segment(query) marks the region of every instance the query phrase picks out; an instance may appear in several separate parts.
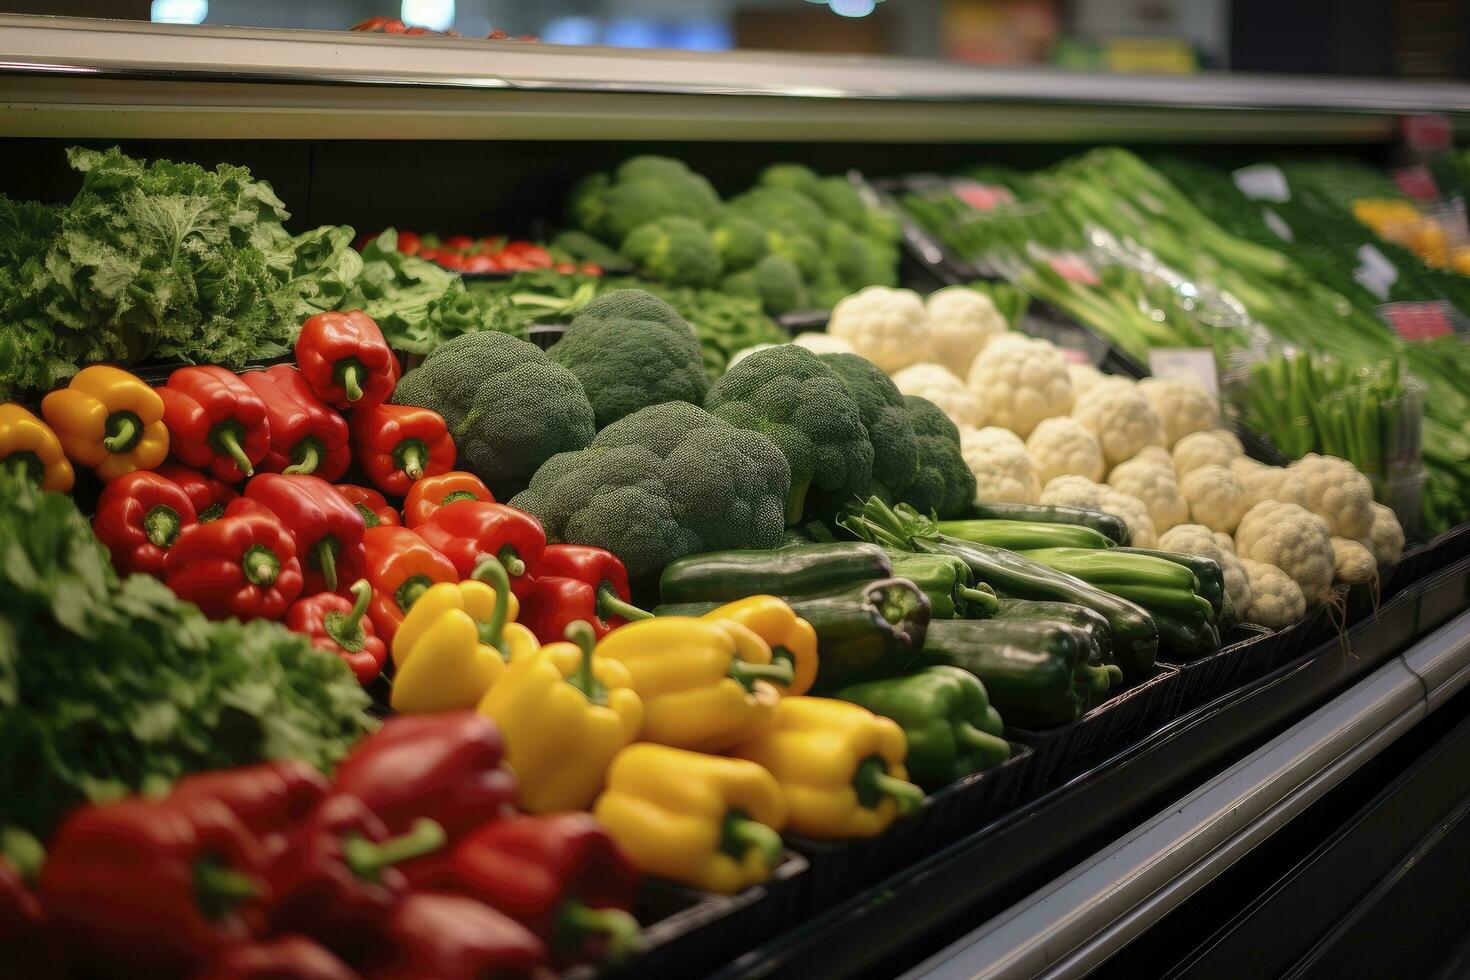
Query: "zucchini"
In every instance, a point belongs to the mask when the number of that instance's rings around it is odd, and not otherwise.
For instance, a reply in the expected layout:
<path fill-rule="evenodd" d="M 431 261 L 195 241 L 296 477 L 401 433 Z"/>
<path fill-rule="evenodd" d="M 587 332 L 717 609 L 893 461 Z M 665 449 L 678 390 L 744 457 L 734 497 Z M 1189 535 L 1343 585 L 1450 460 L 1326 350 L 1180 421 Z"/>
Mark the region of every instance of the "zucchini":
<path fill-rule="evenodd" d="M 1016 551 L 1055 548 L 1107 549 L 1115 547 L 1115 542 L 1104 534 L 1083 525 L 1010 520 L 954 520 L 937 522 L 938 532 L 963 540 Z"/>
<path fill-rule="evenodd" d="M 1026 728 L 1049 728 L 1064 725 L 1078 718 L 1092 698 L 1092 678 L 1085 672 L 1078 674 L 1078 665 L 1084 665 L 1088 639 L 1080 630 L 1060 622 L 973 620 L 944 620 L 931 623 L 920 659 L 926 664 L 945 664 L 967 670 L 982 681 L 993 705 L 1008 725 Z"/>
<path fill-rule="evenodd" d="M 1115 660 L 1111 636 L 1106 618 L 1096 611 L 1085 606 L 1062 602 L 1016 599 L 1001 599 L 997 610 L 991 618 L 998 620 L 1046 620 L 1063 622 L 1075 626 L 1088 634 L 1098 662 L 1105 664 L 1115 664 Z"/>
<path fill-rule="evenodd" d="M 980 519 L 1012 520 L 1042 523 L 1085 526 L 1092 529 L 1107 537 L 1119 546 L 1126 546 L 1130 539 L 1126 523 L 1112 514 L 1075 507 L 1012 503 L 996 503 L 976 502 L 971 511 L 973 517 Z"/>
<path fill-rule="evenodd" d="M 806 595 L 892 576 L 892 565 L 884 549 L 875 544 L 851 541 L 788 547 L 777 550 L 730 550 L 695 554 L 677 560 L 666 567 L 660 579 L 660 593 L 663 603 L 725 602 L 760 594 L 785 595 Z"/>
<path fill-rule="evenodd" d="M 1118 549 L 1119 553 L 1136 554 L 1153 557 L 1173 562 L 1189 568 L 1198 581 L 1197 592 L 1211 603 L 1215 610 L 1215 617 L 1218 622 L 1225 617 L 1227 597 L 1220 564 L 1213 559 L 1201 556 L 1130 547 Z"/>

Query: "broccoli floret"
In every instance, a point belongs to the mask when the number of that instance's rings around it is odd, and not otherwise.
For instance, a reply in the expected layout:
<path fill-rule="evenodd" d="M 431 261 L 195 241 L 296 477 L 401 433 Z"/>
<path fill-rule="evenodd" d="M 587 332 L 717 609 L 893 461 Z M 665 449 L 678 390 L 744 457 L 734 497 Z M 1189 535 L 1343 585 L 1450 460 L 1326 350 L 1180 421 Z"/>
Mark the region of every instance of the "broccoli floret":
<path fill-rule="evenodd" d="M 572 371 L 579 378 L 594 411 L 597 428 L 602 428 L 649 405 L 673 401 L 702 402 L 708 386 L 701 346 L 691 327 L 669 305 L 641 290 L 626 289 L 608 292 L 589 302 L 549 353 L 552 360 Z"/>
<path fill-rule="evenodd" d="M 816 281 L 825 257 L 816 240 L 792 229 L 771 227 L 766 230 L 765 240 L 767 249 L 770 254 L 785 258 L 796 264 L 805 281 Z"/>
<path fill-rule="evenodd" d="M 511 500 L 511 505 L 533 514 L 543 522 L 549 541 L 600 546 L 619 556 L 636 582 L 650 582 L 671 562 L 688 554 L 712 550 L 775 548 L 783 531 L 782 509 L 789 487 L 789 470 L 780 449 L 766 436 L 730 425 L 694 405 L 672 402 L 646 407 L 601 431 L 586 449 L 555 455 L 537 471 L 528 489 Z"/>
<path fill-rule="evenodd" d="M 621 253 L 645 275 L 671 284 L 700 286 L 711 285 L 718 281 L 722 267 L 713 239 L 703 226 L 693 219 L 677 216 L 666 216 L 635 229 L 622 242 Z"/>
<path fill-rule="evenodd" d="M 959 431 L 951 419 L 937 406 L 925 398 L 909 395 L 904 400 L 920 449 L 920 470 L 917 478 L 903 494 L 903 499 L 921 513 L 935 512 L 941 518 L 961 516 L 973 505 L 977 491 L 977 480 L 962 456 Z"/>
<path fill-rule="evenodd" d="M 832 511 L 871 483 L 874 454 L 857 405 L 839 377 L 807 350 L 789 343 L 752 353 L 715 382 L 705 399 L 706 409 L 740 428 L 753 429 L 773 438 L 790 465 L 790 493 L 786 501 L 785 516 L 788 524 L 798 523 L 810 505 L 809 496 L 820 495 Z"/>
<path fill-rule="evenodd" d="M 881 243 L 896 244 L 902 239 L 902 227 L 898 218 L 885 209 L 869 208 L 865 214 L 861 229 L 867 236 Z"/>
<path fill-rule="evenodd" d="M 752 217 L 766 225 L 785 228 L 814 240 L 820 240 L 825 233 L 828 217 L 816 203 L 797 191 L 774 187 L 757 187 L 731 200 L 728 205 L 735 211 Z"/>
<path fill-rule="evenodd" d="M 606 211 L 604 197 L 611 184 L 611 178 L 606 173 L 591 173 L 580 179 L 573 188 L 567 199 L 565 211 L 568 222 L 577 228 L 589 233 L 596 234 L 600 228 Z"/>
<path fill-rule="evenodd" d="M 679 202 L 666 183 L 646 180 L 610 185 L 599 198 L 600 208 L 596 223 L 582 228 L 608 242 L 621 243 L 634 229 L 663 217 L 680 214 Z"/>
<path fill-rule="evenodd" d="M 782 257 L 772 255 L 764 258 L 751 269 L 726 277 L 722 285 L 723 290 L 734 295 L 744 295 L 758 297 L 767 312 L 778 315 L 792 310 L 804 308 L 808 303 L 807 292 L 799 270 L 793 262 Z"/>
<path fill-rule="evenodd" d="M 550 243 L 553 249 L 563 252 L 580 261 L 596 263 L 606 270 L 626 267 L 626 260 L 615 250 L 583 231 L 570 229 L 559 232 Z"/>
<path fill-rule="evenodd" d="M 712 234 L 716 249 L 725 268 L 730 271 L 740 271 L 752 266 L 767 254 L 766 231 L 762 225 L 748 217 L 733 214 L 725 216 L 713 229 Z"/>
<path fill-rule="evenodd" d="M 890 378 L 873 363 L 855 353 L 820 354 L 819 360 L 839 377 L 857 405 L 873 446 L 874 453 L 873 478 L 883 488 L 879 495 L 898 499 L 916 478 L 919 466 L 919 448 L 903 397 Z"/>
<path fill-rule="evenodd" d="M 693 173 L 683 161 L 673 158 L 655 155 L 637 155 L 622 162 L 614 173 L 615 182 L 621 183 L 643 180 L 678 180 Z"/>
<path fill-rule="evenodd" d="M 853 228 L 860 228 L 865 221 L 868 208 L 851 182 L 844 177 L 830 176 L 820 178 L 814 187 L 810 189 L 809 194 L 829 216 Z"/>
<path fill-rule="evenodd" d="M 881 243 L 834 220 L 829 226 L 827 238 L 828 253 L 833 261 L 836 277 L 849 292 L 855 292 L 869 285 L 883 285 L 892 287 L 897 285 L 897 252 L 891 246 Z"/>
<path fill-rule="evenodd" d="M 523 488 L 542 463 L 555 454 L 585 447 L 595 434 L 593 410 L 577 377 L 534 345 L 501 333 L 485 331 L 461 335 L 444 343 L 398 382 L 392 402 L 430 408 L 442 415 L 457 446 L 459 465 L 480 477 L 501 500 Z"/>
<path fill-rule="evenodd" d="M 757 181 L 759 185 L 793 190 L 809 194 L 820 178 L 814 171 L 804 165 L 792 163 L 778 163 L 766 167 L 759 175 Z"/>

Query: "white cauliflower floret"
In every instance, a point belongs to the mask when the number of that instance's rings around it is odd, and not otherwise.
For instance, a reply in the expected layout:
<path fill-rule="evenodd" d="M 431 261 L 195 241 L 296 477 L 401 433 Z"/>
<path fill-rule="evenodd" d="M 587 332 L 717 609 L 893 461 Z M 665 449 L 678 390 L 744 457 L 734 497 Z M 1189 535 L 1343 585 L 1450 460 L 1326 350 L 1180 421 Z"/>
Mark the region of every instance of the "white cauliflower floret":
<path fill-rule="evenodd" d="M 1230 466 L 1245 490 L 1249 507 L 1265 501 L 1282 500 L 1282 484 L 1286 477 L 1286 468 L 1269 466 L 1240 455 L 1231 461 Z"/>
<path fill-rule="evenodd" d="M 1194 523 L 1205 525 L 1213 531 L 1231 533 L 1235 531 L 1243 515 L 1248 509 L 1246 494 L 1239 481 L 1229 468 L 1213 463 L 1191 469 L 1180 478 L 1179 489 L 1188 506 L 1190 518 Z"/>
<path fill-rule="evenodd" d="M 1229 535 L 1221 535 L 1200 524 L 1179 524 L 1160 535 L 1158 545 L 1161 550 L 1210 558 L 1220 565 L 1225 588 L 1238 615 L 1249 607 L 1251 600 L 1251 591 L 1249 581 L 1239 560 L 1233 552 L 1233 541 L 1229 550 L 1222 547 L 1219 538 L 1223 537 L 1229 542 Z"/>
<path fill-rule="evenodd" d="M 1173 448 L 1172 456 L 1175 469 L 1181 477 L 1192 469 L 1205 465 L 1212 464 L 1229 467 L 1233 459 L 1240 455 L 1239 450 L 1232 446 L 1215 431 L 1193 433 L 1183 437 Z"/>
<path fill-rule="evenodd" d="M 891 374 L 911 364 L 932 359 L 928 348 L 927 317 L 922 299 L 912 290 L 870 286 L 839 301 L 831 312 L 826 333 L 850 343 L 854 352 L 874 363 L 886 373 Z"/>
<path fill-rule="evenodd" d="M 1405 543 L 1405 535 L 1399 520 L 1392 509 L 1382 504 L 1374 503 L 1373 508 L 1374 517 L 1371 530 L 1363 542 L 1373 555 L 1378 564 L 1386 564 L 1397 560 L 1402 554 Z"/>
<path fill-rule="evenodd" d="M 1222 428 L 1211 429 L 1213 434 L 1231 448 L 1237 456 L 1244 455 L 1244 448 L 1240 439 L 1236 433 L 1228 429 Z"/>
<path fill-rule="evenodd" d="M 935 361 L 961 377 L 966 376 L 974 359 L 992 339 L 1008 330 L 1008 324 L 989 295 L 967 286 L 952 286 L 940 289 L 929 295 L 926 304 L 930 348 Z"/>
<path fill-rule="evenodd" d="M 1234 536 L 1239 557 L 1274 565 L 1295 580 L 1308 600 L 1321 601 L 1329 599 L 1334 575 L 1334 564 L 1330 533 L 1324 520 L 1295 504 L 1287 502 L 1263 502 L 1252 507 L 1241 519 Z"/>
<path fill-rule="evenodd" d="M 961 434 L 961 450 L 964 461 L 977 479 L 977 500 L 992 503 L 1036 503 L 1039 493 L 1039 483 L 1024 444 L 1013 432 L 997 427 L 964 430 Z"/>
<path fill-rule="evenodd" d="M 1142 455 L 1114 467 L 1106 482 L 1118 491 L 1136 497 L 1146 505 L 1156 530 L 1161 533 L 1189 519 L 1189 507 L 1182 494 L 1172 466 L 1161 464 Z"/>
<path fill-rule="evenodd" d="M 1134 547 L 1153 547 L 1157 541 L 1157 534 L 1145 504 L 1137 498 L 1105 485 L 1096 483 L 1081 476 L 1069 475 L 1053 478 L 1043 490 L 1039 502 L 1046 505 L 1078 507 L 1112 514 L 1128 525 L 1130 541 Z"/>
<path fill-rule="evenodd" d="M 967 380 L 968 386 L 976 395 L 980 403 L 982 417 L 987 424 L 1004 427 L 1024 438 L 1045 418 L 1066 414 L 1072 407 L 1073 395 L 1064 360 L 1050 342 L 1007 331 L 988 344 L 983 356 L 975 359 Z"/>
<path fill-rule="evenodd" d="M 1334 567 L 1335 581 L 1350 585 L 1367 583 L 1373 580 L 1377 573 L 1377 564 L 1371 552 L 1361 542 L 1333 535 L 1331 542 L 1334 555 Z"/>
<path fill-rule="evenodd" d="M 1215 532 L 1214 536 L 1219 547 L 1224 551 L 1232 555 L 1236 554 L 1236 548 L 1234 538 L 1229 534 L 1221 532 Z"/>
<path fill-rule="evenodd" d="M 1306 598 L 1297 583 L 1281 569 L 1270 564 L 1244 558 L 1241 562 L 1250 584 L 1252 598 L 1248 609 L 1238 611 L 1243 621 L 1275 629 L 1282 629 L 1302 619 L 1306 611 Z"/>
<path fill-rule="evenodd" d="M 776 344 L 770 343 L 759 343 L 739 350 L 734 353 L 727 362 L 725 370 L 728 371 L 733 368 L 741 361 L 750 355 L 759 351 L 777 346 Z"/>
<path fill-rule="evenodd" d="M 1090 364 L 1082 363 L 1068 363 L 1067 370 L 1073 386 L 1074 398 L 1079 398 L 1098 383 L 1104 381 L 1108 376 L 1103 375 L 1097 368 Z"/>
<path fill-rule="evenodd" d="M 797 345 L 805 348 L 815 354 L 832 353 L 857 353 L 848 341 L 828 333 L 813 331 L 806 331 L 797 335 L 792 342 Z"/>
<path fill-rule="evenodd" d="M 901 393 L 925 398 L 937 405 L 960 429 L 980 427 L 982 421 L 978 400 L 959 378 L 940 363 L 924 362 L 908 366 L 892 375 L 892 380 Z"/>
<path fill-rule="evenodd" d="M 1078 475 L 1099 482 L 1106 471 L 1101 446 L 1091 432 L 1068 415 L 1041 420 L 1027 438 L 1026 447 L 1032 458 L 1038 479 L 1043 486 L 1057 476 Z"/>
<path fill-rule="evenodd" d="M 1139 462 L 1165 466 L 1172 469 L 1172 456 L 1168 449 L 1161 446 L 1147 446 L 1131 459 L 1119 465 L 1126 465 L 1132 462 Z"/>
<path fill-rule="evenodd" d="M 1356 540 L 1368 536 L 1373 524 L 1373 493 L 1371 482 L 1350 463 L 1337 457 L 1310 454 L 1288 466 L 1282 489 L 1283 499 L 1288 499 L 1324 519 L 1333 534 Z"/>
<path fill-rule="evenodd" d="M 1195 382 L 1169 379 L 1147 378 L 1138 382 L 1137 389 L 1149 402 L 1164 424 L 1166 445 L 1172 447 L 1183 436 L 1196 432 L 1213 430 L 1220 425 L 1220 413 L 1218 401 L 1204 388 Z"/>
<path fill-rule="evenodd" d="M 1106 463 L 1110 467 L 1132 458 L 1147 446 L 1163 446 L 1165 437 L 1162 421 L 1135 386 L 1100 383 L 1080 399 L 1072 410 L 1072 415 L 1096 436 L 1102 446 Z"/>

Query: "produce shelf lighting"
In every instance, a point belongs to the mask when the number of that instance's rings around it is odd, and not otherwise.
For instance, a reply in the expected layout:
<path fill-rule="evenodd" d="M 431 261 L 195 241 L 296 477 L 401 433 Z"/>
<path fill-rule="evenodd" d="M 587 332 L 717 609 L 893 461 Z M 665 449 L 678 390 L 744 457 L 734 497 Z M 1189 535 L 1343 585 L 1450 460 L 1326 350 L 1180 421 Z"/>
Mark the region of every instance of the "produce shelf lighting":
<path fill-rule="evenodd" d="M 400 18 L 404 23 L 437 31 L 449 31 L 454 23 L 456 10 L 455 0 L 402 0 Z"/>
<path fill-rule="evenodd" d="M 209 7 L 208 0 L 152 0 L 150 12 L 151 22 L 178 24 L 201 24 L 208 15 Z"/>

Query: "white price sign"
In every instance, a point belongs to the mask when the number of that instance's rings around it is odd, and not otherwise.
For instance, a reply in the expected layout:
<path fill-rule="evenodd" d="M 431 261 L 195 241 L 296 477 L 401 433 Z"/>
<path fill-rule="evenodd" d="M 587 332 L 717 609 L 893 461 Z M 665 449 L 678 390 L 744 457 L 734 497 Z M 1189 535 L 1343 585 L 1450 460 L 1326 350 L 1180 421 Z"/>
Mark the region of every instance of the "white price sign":
<path fill-rule="evenodd" d="M 1218 399 L 1219 393 L 1218 378 L 1214 351 L 1209 348 L 1157 348 L 1149 351 L 1149 368 L 1152 376 L 1163 379 L 1189 381 L 1199 384 Z"/>
<path fill-rule="evenodd" d="M 1280 168 L 1271 164 L 1258 164 L 1236 170 L 1232 175 L 1234 182 L 1239 190 L 1247 197 L 1253 200 L 1261 200 L 1283 203 L 1291 199 L 1288 183 Z"/>

